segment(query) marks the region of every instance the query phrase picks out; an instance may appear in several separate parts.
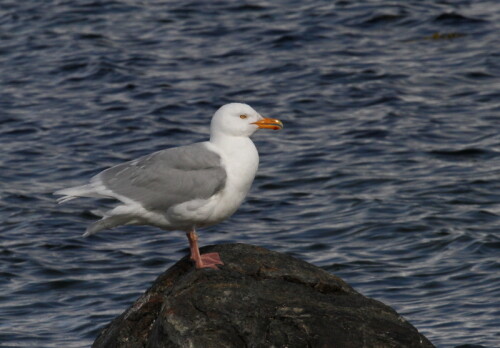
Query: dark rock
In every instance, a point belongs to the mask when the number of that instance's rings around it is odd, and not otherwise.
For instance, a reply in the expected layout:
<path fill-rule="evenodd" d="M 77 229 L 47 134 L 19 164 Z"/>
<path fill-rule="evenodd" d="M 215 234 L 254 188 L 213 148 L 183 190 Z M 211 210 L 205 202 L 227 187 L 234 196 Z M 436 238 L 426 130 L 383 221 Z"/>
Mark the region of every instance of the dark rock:
<path fill-rule="evenodd" d="M 319 268 L 290 256 L 254 246 L 239 244 L 228 244 L 202 248 L 202 252 L 219 252 L 225 264 L 220 271 L 208 269 L 196 270 L 187 257 L 178 262 L 159 277 L 148 291 L 135 302 L 130 308 L 104 328 L 94 343 L 92 347 L 199 347 L 203 348 L 218 347 L 434 347 L 431 343 L 394 310 L 380 302 L 361 295 L 341 279 Z"/>

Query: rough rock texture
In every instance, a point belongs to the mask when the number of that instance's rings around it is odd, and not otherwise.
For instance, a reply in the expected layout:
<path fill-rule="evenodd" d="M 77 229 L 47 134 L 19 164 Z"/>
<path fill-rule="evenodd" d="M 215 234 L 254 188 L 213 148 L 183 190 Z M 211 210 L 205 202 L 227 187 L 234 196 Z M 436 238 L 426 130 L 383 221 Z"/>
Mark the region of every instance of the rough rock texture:
<path fill-rule="evenodd" d="M 378 301 L 364 297 L 339 278 L 319 268 L 290 256 L 254 246 L 239 244 L 227 244 L 202 248 L 202 252 L 219 252 L 225 264 L 220 271 L 206 269 L 197 271 L 187 257 L 178 262 L 159 277 L 150 289 L 133 304 L 130 308 L 104 328 L 94 343 L 92 347 L 198 347 L 202 348 L 221 347 L 380 347 L 434 347 L 431 343 L 394 310 Z"/>

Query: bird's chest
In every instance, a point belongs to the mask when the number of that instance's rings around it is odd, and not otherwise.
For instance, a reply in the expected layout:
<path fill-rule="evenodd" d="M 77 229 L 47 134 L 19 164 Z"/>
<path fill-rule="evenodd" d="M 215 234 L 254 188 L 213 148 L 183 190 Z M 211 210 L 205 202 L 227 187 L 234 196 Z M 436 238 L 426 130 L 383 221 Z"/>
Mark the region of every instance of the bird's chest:
<path fill-rule="evenodd" d="M 258 166 L 258 159 L 255 161 L 251 161 L 253 163 L 235 162 L 228 168 L 227 173 L 227 178 L 225 190 L 227 195 L 240 195 L 242 199 L 246 196 L 253 182 Z"/>
<path fill-rule="evenodd" d="M 214 208 L 212 217 L 216 220 L 222 220 L 233 214 L 238 208 L 246 196 L 252 184 L 258 168 L 259 157 L 254 145 L 242 151 L 226 151 L 222 158 L 226 171 L 226 183 L 224 188 L 220 193 Z"/>

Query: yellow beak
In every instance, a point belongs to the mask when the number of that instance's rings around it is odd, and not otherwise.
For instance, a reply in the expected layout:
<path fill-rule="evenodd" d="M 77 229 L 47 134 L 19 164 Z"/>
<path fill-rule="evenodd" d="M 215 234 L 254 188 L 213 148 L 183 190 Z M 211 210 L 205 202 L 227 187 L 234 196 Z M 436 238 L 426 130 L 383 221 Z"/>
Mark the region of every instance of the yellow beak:
<path fill-rule="evenodd" d="M 276 119 L 268 118 L 264 118 L 254 123 L 252 123 L 257 125 L 259 129 L 269 129 L 278 130 L 283 128 L 283 124 L 280 120 Z"/>

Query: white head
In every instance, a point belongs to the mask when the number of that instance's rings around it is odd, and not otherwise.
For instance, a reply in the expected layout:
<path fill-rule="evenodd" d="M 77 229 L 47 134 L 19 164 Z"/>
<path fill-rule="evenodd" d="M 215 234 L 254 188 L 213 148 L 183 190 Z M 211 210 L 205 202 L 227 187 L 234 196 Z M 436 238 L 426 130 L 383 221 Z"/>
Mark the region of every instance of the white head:
<path fill-rule="evenodd" d="M 249 137 L 258 129 L 262 128 L 273 129 L 281 129 L 283 126 L 280 120 L 265 118 L 248 105 L 240 103 L 230 103 L 219 108 L 214 115 L 211 122 L 211 136 L 218 135 L 238 136 Z"/>

